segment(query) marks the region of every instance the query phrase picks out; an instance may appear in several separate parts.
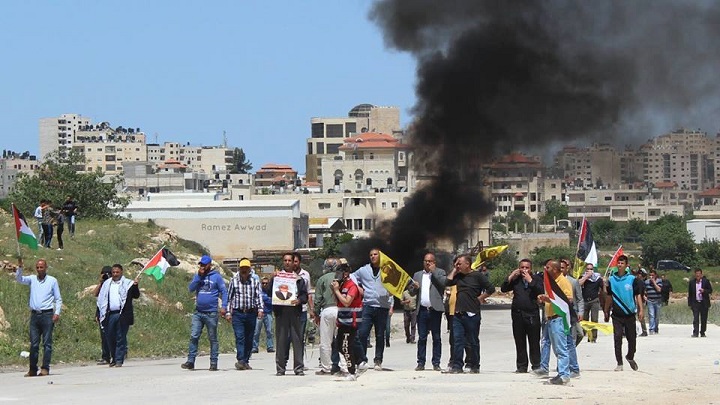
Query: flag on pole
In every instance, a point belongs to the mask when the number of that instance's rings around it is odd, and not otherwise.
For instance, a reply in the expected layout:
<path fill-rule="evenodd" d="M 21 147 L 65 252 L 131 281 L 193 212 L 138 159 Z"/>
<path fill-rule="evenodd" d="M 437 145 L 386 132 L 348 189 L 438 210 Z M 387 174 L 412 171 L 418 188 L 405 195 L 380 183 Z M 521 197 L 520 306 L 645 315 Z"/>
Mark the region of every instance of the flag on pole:
<path fill-rule="evenodd" d="M 151 258 L 142 270 L 143 273 L 153 276 L 158 282 L 161 282 L 167 270 L 170 266 L 178 266 L 180 263 L 172 252 L 167 248 L 163 247 Z"/>
<path fill-rule="evenodd" d="M 557 283 L 548 272 L 546 269 L 543 276 L 544 282 L 545 293 L 550 300 L 550 304 L 556 316 L 557 315 L 563 319 L 564 330 L 566 335 L 570 333 L 571 317 L 570 301 Z M 565 282 L 570 283 L 566 279 Z"/>
<path fill-rule="evenodd" d="M 590 263 L 597 267 L 598 261 L 597 251 L 589 224 L 586 218 L 583 217 L 579 235 L 577 251 L 574 263 L 573 273 L 572 274 L 574 278 L 578 279 L 583 272 L 586 263 Z"/>
<path fill-rule="evenodd" d="M 402 299 L 402 295 L 410 279 L 410 277 L 407 272 L 390 258 L 382 252 L 380 252 L 380 269 L 381 281 L 384 287 L 393 295 Z"/>
<path fill-rule="evenodd" d="M 38 244 L 37 239 L 31 229 L 28 225 L 24 217 L 19 211 L 13 203 L 12 208 L 16 231 L 17 240 L 19 244 L 23 244 L 34 250 L 38 250 Z"/>
<path fill-rule="evenodd" d="M 493 259 L 501 254 L 505 250 L 507 249 L 509 245 L 499 245 L 484 249 L 478 253 L 474 261 L 471 265 L 471 269 L 475 270 L 488 261 Z"/>
<path fill-rule="evenodd" d="M 621 244 L 620 246 L 615 253 L 612 258 L 607 267 L 605 274 L 606 279 L 609 273 L 617 271 L 617 265 L 618 259 L 620 256 L 624 254 L 623 249 Z"/>
<path fill-rule="evenodd" d="M 604 333 L 605 335 L 609 335 L 613 334 L 613 326 L 610 324 L 605 324 L 587 321 L 584 320 L 579 322 L 581 326 L 585 331 L 598 330 Z"/>

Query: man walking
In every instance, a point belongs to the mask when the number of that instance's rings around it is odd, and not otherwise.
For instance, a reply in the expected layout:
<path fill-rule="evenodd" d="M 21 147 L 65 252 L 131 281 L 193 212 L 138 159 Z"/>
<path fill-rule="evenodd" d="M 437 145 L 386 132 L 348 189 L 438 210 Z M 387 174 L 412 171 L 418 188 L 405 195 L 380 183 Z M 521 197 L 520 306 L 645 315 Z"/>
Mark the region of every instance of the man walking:
<path fill-rule="evenodd" d="M 628 344 L 628 352 L 625 357 L 632 369 L 637 370 L 638 366 L 634 358 L 637 334 L 635 324 L 635 318 L 643 319 L 642 290 L 639 280 L 627 271 L 628 257 L 622 254 L 617 261 L 617 272 L 609 277 L 607 286 L 608 298 L 605 302 L 604 315 L 605 322 L 608 322 L 612 314 L 614 341 L 614 347 L 617 364 L 615 371 L 623 371 L 622 348 L 622 338 L 626 337 Z"/>
<path fill-rule="evenodd" d="M 340 278 L 332 281 L 331 289 L 335 295 L 338 306 L 337 324 L 338 328 L 337 336 L 335 345 L 342 354 L 348 369 L 348 374 L 345 379 L 351 381 L 356 381 L 356 374 L 357 354 L 354 349 L 355 347 L 357 324 L 363 320 L 360 314 L 362 310 L 362 301 L 359 290 L 357 286 L 350 277 L 350 267 L 345 260 L 341 258 L 340 269 L 342 275 Z"/>
<path fill-rule="evenodd" d="M 436 267 L 436 259 L 434 254 L 428 252 L 423 259 L 423 270 L 416 272 L 413 276 L 413 285 L 417 290 L 416 299 L 418 336 L 417 347 L 417 364 L 416 371 L 425 370 L 427 340 L 428 334 L 432 333 L 432 355 L 431 362 L 435 371 L 441 371 L 440 365 L 442 349 L 441 338 L 441 322 L 444 309 L 443 296 L 447 277 L 445 270 Z"/>
<path fill-rule="evenodd" d="M 572 306 L 573 292 L 571 284 L 563 274 L 559 262 L 552 260 L 545 264 L 545 287 L 546 293 L 539 297 L 545 304 L 544 313 L 545 311 L 547 333 L 553 350 L 557 358 L 557 366 L 558 374 L 547 382 L 553 385 L 567 385 L 570 380 L 570 356 L 568 350 L 569 336 L 571 332 L 569 319 L 573 316 Z"/>
<path fill-rule="evenodd" d="M 562 258 L 560 264 L 562 273 L 570 283 L 572 288 L 572 307 L 570 320 L 571 324 L 570 334 L 567 337 L 567 346 L 569 357 L 570 378 L 580 378 L 580 371 L 577 356 L 576 346 L 582 341 L 583 336 L 579 322 L 583 320 L 582 315 L 584 312 L 584 302 L 582 296 L 582 290 L 578 281 L 569 274 L 570 267 L 570 261 Z"/>
<path fill-rule="evenodd" d="M 134 324 L 134 317 L 132 300 L 139 298 L 140 294 L 137 279 L 133 280 L 128 279 L 123 276 L 123 268 L 119 263 L 112 266 L 111 278 L 105 281 L 100 290 L 97 301 L 100 319 L 106 334 L 108 345 L 112 359 L 109 365 L 111 367 L 122 367 L 127 353 L 127 335 L 130 326 Z"/>
<path fill-rule="evenodd" d="M 416 344 L 416 322 L 417 318 L 416 307 L 416 298 L 409 290 L 405 290 L 403 293 L 401 302 L 403 306 L 404 314 L 403 322 L 406 339 L 406 343 L 411 344 Z"/>
<path fill-rule="evenodd" d="M 336 353 L 334 342 L 337 329 L 337 323 L 338 309 L 336 296 L 331 287 L 332 283 L 338 277 L 336 273 L 339 270 L 340 264 L 337 258 L 327 258 L 323 265 L 323 270 L 324 274 L 318 279 L 315 290 L 315 295 L 314 307 L 319 313 L 319 317 L 316 317 L 319 326 L 320 338 L 320 370 L 315 373 L 318 375 L 329 375 L 339 370 L 332 370 L 339 365 L 333 358 Z"/>
<path fill-rule="evenodd" d="M 667 279 L 665 274 L 664 273 L 661 277 L 662 285 L 662 301 L 664 306 L 667 306 L 669 303 L 670 294 L 673 292 L 673 288 L 672 284 L 669 279 Z"/>
<path fill-rule="evenodd" d="M 393 297 L 382 284 L 379 265 L 380 261 L 380 250 L 374 247 L 369 253 L 370 259 L 369 263 L 352 273 L 353 282 L 362 287 L 363 301 L 362 319 L 356 342 L 356 349 L 359 354 L 360 370 L 367 370 L 367 357 L 368 339 L 371 328 L 375 328 L 375 348 L 374 367 L 375 371 L 381 371 L 385 344 L 385 333 L 387 325 L 389 310 L 393 302 Z"/>
<path fill-rule="evenodd" d="M 68 228 L 71 238 L 73 238 L 75 233 L 75 224 L 77 212 L 77 203 L 73 200 L 72 196 L 67 196 L 67 197 L 62 207 L 62 211 L 66 219 L 68 224 Z"/>
<path fill-rule="evenodd" d="M 97 361 L 97 365 L 109 365 L 111 361 L 111 356 L 105 330 L 100 320 L 99 309 L 96 305 L 96 312 L 95 319 L 98 324 L 101 338 L 101 358 Z M 94 296 L 97 298 L 103 283 L 112 276 L 112 266 L 103 266 L 101 270 L 99 280 L 93 292 Z"/>
<path fill-rule="evenodd" d="M 225 317 L 228 300 L 228 296 L 224 280 L 220 274 L 212 266 L 212 258 L 204 254 L 198 263 L 199 268 L 188 286 L 189 291 L 195 294 L 195 310 L 192 317 L 190 338 L 187 361 L 180 366 L 184 369 L 191 370 L 195 369 L 195 362 L 197 355 L 199 339 L 202 333 L 203 327 L 207 328 L 207 333 L 210 344 L 210 371 L 218 371 L 219 346 L 217 334 L 218 318 L 218 297 L 222 303 L 220 310 L 220 315 Z"/>
<path fill-rule="evenodd" d="M 294 373 L 300 376 L 304 375 L 304 364 L 303 339 L 301 322 L 302 310 L 302 305 L 307 303 L 308 292 L 307 285 L 304 278 L 295 273 L 293 262 L 293 253 L 286 253 L 283 257 L 283 270 L 278 274 L 286 278 L 295 278 L 297 293 L 290 298 L 289 305 L 273 305 L 273 312 L 275 320 L 276 354 L 276 376 L 285 375 L 289 354 L 290 343 L 292 344 Z M 273 286 L 275 276 L 269 283 Z"/>
<path fill-rule="evenodd" d="M 708 279 L 703 276 L 703 271 L 699 268 L 694 271 L 695 276 L 694 279 L 690 280 L 688 286 L 688 304 L 693 312 L 693 330 L 692 337 L 698 337 L 698 331 L 701 337 L 706 337 L 705 333 L 706 331 L 708 313 L 710 306 L 710 296 L 712 292 L 712 286 Z"/>
<path fill-rule="evenodd" d="M 583 275 L 578 281 L 582 289 L 582 296 L 584 303 L 583 319 L 597 323 L 601 304 L 601 298 L 604 299 L 605 292 L 604 289 L 604 282 L 601 275 L 594 271 L 594 265 L 588 262 L 585 267 L 585 271 Z M 588 341 L 595 344 L 597 340 L 597 329 L 588 330 Z"/>
<path fill-rule="evenodd" d="M 471 268 L 472 260 L 469 255 L 461 255 L 456 259 L 454 268 L 446 279 L 446 284 L 450 286 L 456 286 L 456 295 L 455 312 L 453 316 L 453 335 L 454 339 L 453 350 L 453 365 L 444 372 L 454 374 L 463 373 L 463 355 L 468 347 L 468 355 L 466 361 L 470 369 L 470 373 L 479 373 L 480 361 L 479 338 L 479 331 L 481 320 L 480 310 L 485 298 L 493 293 L 495 289 L 489 282 L 486 276 L 480 272 L 474 272 Z"/>
<path fill-rule="evenodd" d="M 516 373 L 528 373 L 528 346 L 531 369 L 536 371 L 540 366 L 540 335 L 541 325 L 537 298 L 543 291 L 542 280 L 538 277 L 534 276 L 532 272 L 532 262 L 528 259 L 522 259 L 519 263 L 519 267 L 511 272 L 501 286 L 501 292 L 513 291 L 513 297 L 511 308 L 512 330 L 516 348 Z"/>
<path fill-rule="evenodd" d="M 43 345 L 43 358 L 39 373 L 40 377 L 49 375 L 52 352 L 52 341 L 54 325 L 58 322 L 62 306 L 62 300 L 57 279 L 47 274 L 47 262 L 43 259 L 38 260 L 35 267 L 38 275 L 23 276 L 23 260 L 19 259 L 15 276 L 18 283 L 30 286 L 29 305 L 31 312 L 29 326 L 30 345 L 29 370 L 25 377 L 38 376 L 38 363 L 41 338 Z"/>
<path fill-rule="evenodd" d="M 649 322 L 649 335 L 657 334 L 659 331 L 659 324 L 660 310 L 662 303 L 662 280 L 658 278 L 656 270 L 652 269 L 650 272 L 649 278 L 645 281 L 645 286 L 647 301 L 647 307 Z"/>
<path fill-rule="evenodd" d="M 257 321 L 263 317 L 263 305 L 259 280 L 251 276 L 251 263 L 249 259 L 241 258 L 239 265 L 239 270 L 233 277 L 230 283 L 226 316 L 227 320 L 232 322 L 235 337 L 237 361 L 234 366 L 238 370 L 252 370 L 249 364 L 253 343 L 253 338 Z"/>
<path fill-rule="evenodd" d="M 252 353 L 259 353 L 259 341 L 261 332 L 264 328 L 266 337 L 266 349 L 268 353 L 275 353 L 273 342 L 273 321 L 272 308 L 271 287 L 269 284 L 269 279 L 266 277 L 261 277 L 261 296 L 263 303 L 263 317 L 257 321 L 253 339 L 253 348 Z"/>

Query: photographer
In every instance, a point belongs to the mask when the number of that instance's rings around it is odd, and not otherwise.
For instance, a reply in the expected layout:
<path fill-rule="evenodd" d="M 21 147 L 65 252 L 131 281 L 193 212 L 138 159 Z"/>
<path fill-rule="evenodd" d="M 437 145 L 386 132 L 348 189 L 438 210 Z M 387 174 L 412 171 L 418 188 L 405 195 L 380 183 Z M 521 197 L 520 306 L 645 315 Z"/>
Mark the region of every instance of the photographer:
<path fill-rule="evenodd" d="M 102 353 L 101 357 L 97 362 L 98 365 L 109 365 L 111 357 L 110 354 L 109 347 L 104 331 L 103 327 L 99 320 L 99 310 L 96 306 L 96 314 L 95 319 L 98 324 L 101 338 Z M 111 277 L 112 270 L 112 266 L 103 266 L 100 273 L 100 279 L 93 292 L 95 297 L 99 296 L 100 289 L 104 281 Z"/>
<path fill-rule="evenodd" d="M 337 301 L 337 323 L 338 329 L 336 339 L 336 345 L 345 360 L 349 374 L 344 378 L 349 381 L 356 381 L 356 366 L 358 358 L 357 353 L 354 352 L 355 348 L 356 333 L 358 328 L 358 324 L 362 322 L 362 298 L 357 285 L 352 280 L 350 277 L 351 268 L 344 259 L 339 259 L 340 266 L 335 278 L 331 283 L 330 287 Z"/>

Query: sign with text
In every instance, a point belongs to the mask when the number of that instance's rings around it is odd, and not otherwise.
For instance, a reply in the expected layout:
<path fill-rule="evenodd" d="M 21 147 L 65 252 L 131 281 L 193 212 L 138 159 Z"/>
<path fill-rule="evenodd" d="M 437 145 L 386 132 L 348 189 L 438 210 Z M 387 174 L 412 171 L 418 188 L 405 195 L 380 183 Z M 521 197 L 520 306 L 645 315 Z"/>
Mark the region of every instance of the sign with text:
<path fill-rule="evenodd" d="M 280 272 L 273 278 L 272 306 L 278 305 L 293 306 L 292 301 L 297 299 L 297 277 L 296 273 Z"/>

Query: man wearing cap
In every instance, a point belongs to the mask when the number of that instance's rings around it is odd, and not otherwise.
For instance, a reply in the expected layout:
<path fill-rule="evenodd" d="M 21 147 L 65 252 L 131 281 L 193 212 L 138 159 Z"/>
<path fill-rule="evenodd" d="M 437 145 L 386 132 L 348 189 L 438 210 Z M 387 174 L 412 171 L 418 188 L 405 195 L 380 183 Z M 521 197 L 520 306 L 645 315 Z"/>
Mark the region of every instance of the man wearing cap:
<path fill-rule="evenodd" d="M 42 338 L 44 348 L 42 364 L 39 372 L 39 376 L 48 376 L 49 372 L 52 353 L 52 337 L 54 324 L 58 321 L 62 306 L 62 301 L 57 280 L 51 276 L 47 275 L 47 262 L 43 259 L 36 261 L 36 269 L 37 275 L 22 276 L 23 261 L 19 258 L 16 274 L 16 282 L 30 286 L 29 305 L 31 312 L 29 326 L 30 345 L 29 370 L 25 377 L 38 376 L 38 364 L 40 344 L 40 339 Z"/>
<path fill-rule="evenodd" d="M 227 312 L 225 314 L 226 319 L 232 322 L 235 337 L 237 361 L 235 365 L 236 370 L 251 370 L 249 363 L 257 320 L 263 318 L 263 303 L 261 295 L 261 289 L 259 280 L 251 276 L 251 263 L 249 259 L 241 258 L 239 265 L 239 270 L 233 277 L 230 283 L 228 294 Z"/>
<path fill-rule="evenodd" d="M 220 310 L 220 315 L 225 316 L 228 299 L 228 296 L 224 280 L 217 270 L 212 267 L 212 258 L 204 254 L 198 263 L 199 268 L 189 285 L 188 290 L 196 295 L 196 304 L 191 323 L 191 333 L 187 361 L 180 366 L 184 369 L 193 370 L 195 366 L 195 360 L 197 356 L 199 338 L 201 336 L 203 327 L 206 327 L 210 345 L 210 371 L 218 371 L 219 342 L 217 337 L 218 315 L 218 297 L 223 301 Z"/>

